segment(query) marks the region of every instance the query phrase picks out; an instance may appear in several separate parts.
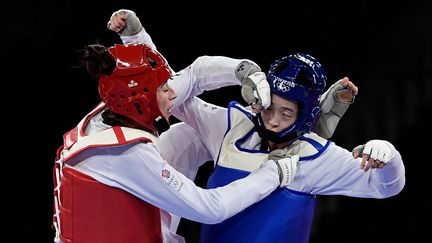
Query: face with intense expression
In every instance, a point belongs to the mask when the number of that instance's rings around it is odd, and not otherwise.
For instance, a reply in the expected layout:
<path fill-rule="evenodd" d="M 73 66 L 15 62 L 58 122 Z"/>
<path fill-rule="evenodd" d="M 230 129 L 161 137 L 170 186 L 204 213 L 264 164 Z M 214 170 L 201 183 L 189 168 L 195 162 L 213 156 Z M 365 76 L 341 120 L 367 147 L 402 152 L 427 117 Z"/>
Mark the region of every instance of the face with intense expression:
<path fill-rule="evenodd" d="M 176 98 L 176 94 L 174 90 L 169 86 L 168 82 L 165 82 L 164 84 L 160 86 L 157 90 L 157 98 L 158 108 L 159 108 L 161 112 L 163 117 L 168 121 L 169 117 L 171 116 L 171 112 L 174 104 L 174 99 Z"/>
<path fill-rule="evenodd" d="M 298 106 L 297 102 L 285 99 L 277 95 L 272 94 L 272 100 L 271 104 L 267 109 L 262 111 L 261 115 L 266 128 L 267 129 L 274 132 L 279 132 L 295 123 L 298 117 Z"/>

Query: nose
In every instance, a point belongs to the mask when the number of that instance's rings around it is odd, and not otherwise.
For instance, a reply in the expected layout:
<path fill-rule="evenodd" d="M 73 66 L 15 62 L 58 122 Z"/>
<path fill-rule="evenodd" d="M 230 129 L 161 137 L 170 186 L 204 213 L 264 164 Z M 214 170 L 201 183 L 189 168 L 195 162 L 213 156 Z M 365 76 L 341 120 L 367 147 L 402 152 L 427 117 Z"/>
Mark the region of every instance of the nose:
<path fill-rule="evenodd" d="M 175 90 L 170 87 L 170 92 L 169 99 L 172 100 L 176 99 L 177 95 L 175 91 Z"/>
<path fill-rule="evenodd" d="M 279 124 L 279 119 L 277 114 L 275 113 L 277 112 L 271 112 L 271 114 L 269 114 L 269 118 L 268 122 L 271 127 L 277 127 Z"/>

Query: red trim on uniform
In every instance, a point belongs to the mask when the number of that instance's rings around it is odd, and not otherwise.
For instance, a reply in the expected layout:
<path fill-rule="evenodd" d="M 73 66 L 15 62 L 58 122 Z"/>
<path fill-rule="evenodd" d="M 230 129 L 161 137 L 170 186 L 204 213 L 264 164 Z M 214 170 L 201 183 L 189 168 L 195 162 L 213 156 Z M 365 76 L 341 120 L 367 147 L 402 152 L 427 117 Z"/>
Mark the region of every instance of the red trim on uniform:
<path fill-rule="evenodd" d="M 77 143 L 78 131 L 77 127 L 75 127 L 75 128 L 64 134 L 63 139 L 64 143 L 64 147 L 65 149 L 69 149 L 76 141 Z"/>
<path fill-rule="evenodd" d="M 85 129 L 86 125 L 91 118 L 97 113 L 101 111 L 105 106 L 106 105 L 102 102 L 101 102 L 84 118 L 84 122 L 83 122 L 79 132 L 81 137 L 86 135 L 84 131 L 85 131 Z"/>
<path fill-rule="evenodd" d="M 124 144 L 126 143 L 126 139 L 122 130 L 121 127 L 117 126 L 116 126 L 112 127 L 112 128 L 116 136 L 118 141 L 120 144 Z"/>

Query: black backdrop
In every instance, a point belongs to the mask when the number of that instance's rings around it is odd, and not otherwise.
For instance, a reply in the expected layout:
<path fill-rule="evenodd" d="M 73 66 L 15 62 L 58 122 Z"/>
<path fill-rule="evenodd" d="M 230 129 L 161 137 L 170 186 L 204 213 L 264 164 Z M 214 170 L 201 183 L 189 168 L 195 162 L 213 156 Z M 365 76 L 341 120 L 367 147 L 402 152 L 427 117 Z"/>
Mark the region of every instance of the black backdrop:
<path fill-rule="evenodd" d="M 430 115 L 432 99 L 432 17 L 427 2 L 413 1 L 402 3 L 379 3 L 375 1 L 302 1 L 262 1 L 255 3 L 222 0 L 209 2 L 201 1 L 176 1 L 172 3 L 165 2 L 125 1 L 121 2 L 64 0 L 57 3 L 12 3 L 7 7 L 2 7 L 4 17 L 0 51 L 3 60 L 2 77 L 4 146 L 2 199 L 6 216 L 3 224 L 6 230 L 1 236 L 13 243 L 31 239 L 40 242 L 52 242 L 53 234 L 51 228 L 52 206 L 52 169 L 55 152 L 62 141 L 62 134 L 74 126 L 98 101 L 97 84 L 82 72 L 71 68 L 76 62 L 76 50 L 97 40 L 107 45 L 121 42 L 118 36 L 105 28 L 107 20 L 113 11 L 122 8 L 134 9 L 156 44 L 175 70 L 184 68 L 200 55 L 221 55 L 255 60 L 266 72 L 272 60 L 297 52 L 309 53 L 322 62 L 331 83 L 347 75 L 359 86 L 360 92 L 355 102 L 341 122 L 332 140 L 349 149 L 374 137 L 389 140 L 399 149 L 405 162 L 407 182 L 403 191 L 397 196 L 383 200 L 336 197 L 320 197 L 311 242 L 390 242 L 401 241 L 416 242 L 429 238 L 426 225 L 431 216 L 429 177 L 431 167 L 429 156 L 430 134 L 425 117 Z M 232 99 L 240 99 L 238 86 L 201 94 L 202 99 L 224 106 Z M 193 242 L 196 225 L 182 221 L 181 232 Z M 209 170 L 207 166 L 201 171 L 198 183 L 202 184 Z"/>

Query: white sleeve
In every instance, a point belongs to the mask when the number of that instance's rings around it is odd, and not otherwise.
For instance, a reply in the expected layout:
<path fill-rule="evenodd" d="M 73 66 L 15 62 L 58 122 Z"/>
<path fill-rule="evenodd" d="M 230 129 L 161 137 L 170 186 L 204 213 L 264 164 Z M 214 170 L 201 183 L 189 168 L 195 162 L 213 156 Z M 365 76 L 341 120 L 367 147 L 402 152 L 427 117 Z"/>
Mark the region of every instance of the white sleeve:
<path fill-rule="evenodd" d="M 213 159 L 199 136 L 192 127 L 182 122 L 173 125 L 165 132 L 160 135 L 160 149 L 162 157 L 172 166 L 191 180 L 195 180 L 199 167 L 204 163 Z"/>
<path fill-rule="evenodd" d="M 227 108 L 214 105 L 206 102 L 197 97 L 193 97 L 185 101 L 179 108 L 173 111 L 173 115 L 187 124 L 194 129 L 197 134 L 211 155 L 213 160 L 216 161 L 225 134 L 228 126 L 228 121 Z"/>
<path fill-rule="evenodd" d="M 188 67 L 179 72 L 169 81 L 169 85 L 175 90 L 177 97 L 175 100 L 175 107 L 180 106 L 186 99 L 200 94 L 208 90 L 212 90 L 231 85 L 239 85 L 241 84 L 240 80 L 235 77 L 235 68 L 244 60 L 231 58 L 220 56 L 202 56 L 198 58 Z"/>
<path fill-rule="evenodd" d="M 395 148 L 392 144 L 387 141 L 384 141 L 388 144 L 392 151 L 393 157 L 387 164 L 386 166 L 381 169 L 376 170 L 376 169 L 373 170 L 375 174 L 377 174 L 378 179 L 381 185 L 387 189 L 389 196 L 394 195 L 399 193 L 403 188 L 405 184 L 405 169 L 402 158 L 399 152 Z"/>
<path fill-rule="evenodd" d="M 314 194 L 321 195 L 343 195 L 352 197 L 371 198 L 385 198 L 396 195 L 403 189 L 405 182 L 405 169 L 399 152 L 391 145 L 394 156 L 384 168 L 380 169 L 371 169 L 366 172 L 360 168 L 360 158 L 354 159 L 351 152 L 332 143 L 325 152 L 320 156 L 314 160 L 302 162 L 298 166 L 299 176 L 304 178 L 299 186 L 300 190 Z"/>
<path fill-rule="evenodd" d="M 120 188 L 162 209 L 188 219 L 209 224 L 218 223 L 245 209 L 245 208 L 269 195 L 279 185 L 277 168 L 274 163 L 267 163 L 261 168 L 255 171 L 245 178 L 233 182 L 223 187 L 208 190 L 198 187 L 194 183 L 163 160 L 158 151 L 152 144 L 138 143 L 131 145 L 107 148 L 83 161 L 75 167 L 82 172 L 89 175 L 104 184 Z M 91 149 L 95 152 L 99 149 Z"/>
<path fill-rule="evenodd" d="M 122 39 L 123 44 L 145 44 L 149 45 L 152 49 L 157 50 L 155 45 L 152 40 L 150 36 L 145 30 L 144 27 L 138 34 L 131 36 L 121 36 L 120 34 L 121 41 Z"/>
<path fill-rule="evenodd" d="M 193 128 L 209 151 L 213 160 L 216 160 L 223 137 L 227 127 L 227 109 L 209 104 L 193 96 L 198 95 L 207 90 L 211 90 L 230 85 L 240 85 L 240 81 L 235 77 L 235 69 L 243 60 L 230 58 L 221 56 L 203 56 L 198 58 L 187 68 L 176 74 L 169 82 L 170 86 L 176 91 L 177 97 L 175 101 L 175 106 L 172 114 Z"/>

